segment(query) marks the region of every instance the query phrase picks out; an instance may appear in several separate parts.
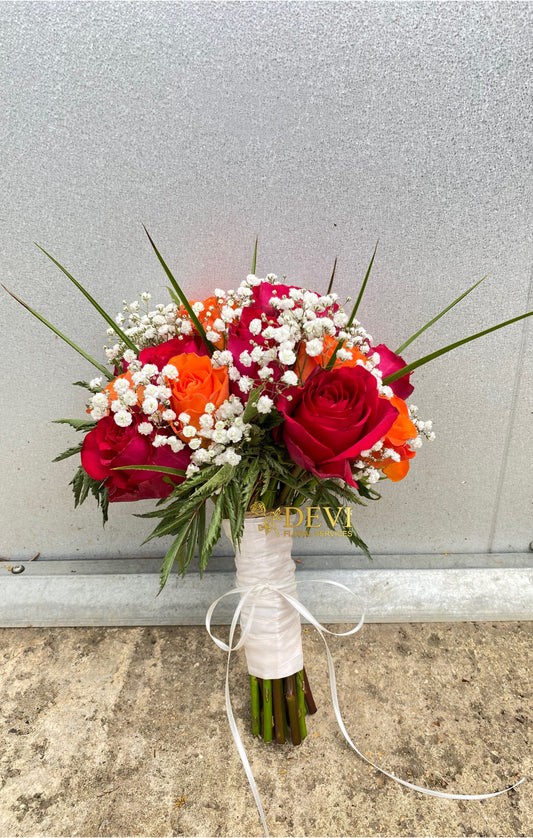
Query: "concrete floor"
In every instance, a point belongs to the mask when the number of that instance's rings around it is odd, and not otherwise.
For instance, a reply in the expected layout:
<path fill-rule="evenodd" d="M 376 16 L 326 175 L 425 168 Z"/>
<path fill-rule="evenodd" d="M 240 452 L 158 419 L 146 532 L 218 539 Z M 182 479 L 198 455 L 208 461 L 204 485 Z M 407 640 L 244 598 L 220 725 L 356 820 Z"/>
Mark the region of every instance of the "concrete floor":
<path fill-rule="evenodd" d="M 225 655 L 216 648 L 202 627 L 1 629 L 1 711 L 4 736 L 0 753 L 0 835 L 11 836 L 259 836 L 263 834 L 252 797 L 227 724 L 224 705 Z M 415 783 L 465 793 L 489 793 L 533 772 L 530 738 L 531 681 L 530 674 L 533 623 L 368 624 L 356 637 L 330 640 L 337 670 L 341 711 L 355 744 L 383 767 Z M 337 728 L 328 691 L 326 662 L 321 640 L 313 629 L 304 628 L 304 656 L 320 712 L 309 720 L 309 736 L 301 747 L 264 745 L 248 734 L 247 678 L 242 653 L 237 653 L 232 668 L 232 697 L 235 711 L 273 836 L 533 836 L 533 785 L 526 781 L 514 792 L 483 802 L 446 801 L 411 792 L 384 777 L 349 750 Z"/>

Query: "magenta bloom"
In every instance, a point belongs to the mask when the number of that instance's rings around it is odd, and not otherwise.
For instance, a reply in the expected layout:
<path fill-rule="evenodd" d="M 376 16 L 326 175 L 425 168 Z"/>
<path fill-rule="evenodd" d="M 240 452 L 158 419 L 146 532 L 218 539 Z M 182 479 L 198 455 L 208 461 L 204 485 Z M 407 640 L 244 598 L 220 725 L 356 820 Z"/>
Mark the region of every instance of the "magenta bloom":
<path fill-rule="evenodd" d="M 380 355 L 380 360 L 378 367 L 381 371 L 384 378 L 407 365 L 401 356 L 397 355 L 384 344 L 381 344 L 372 348 Z M 394 381 L 390 386 L 396 396 L 404 400 L 410 396 L 414 389 L 413 385 L 410 382 L 410 373 L 409 373 Z"/>
<path fill-rule="evenodd" d="M 282 298 L 289 295 L 289 291 L 297 286 L 289 286 L 281 284 L 272 285 L 270 282 L 262 282 L 252 288 L 252 294 L 253 299 L 260 310 L 269 316 L 277 316 L 279 310 L 270 305 L 270 300 L 274 297 Z"/>
<path fill-rule="evenodd" d="M 186 448 L 176 454 L 166 445 L 157 448 L 153 447 L 150 438 L 139 434 L 137 427 L 141 420 L 135 417 L 133 423 L 127 427 L 119 427 L 115 422 L 113 416 L 105 416 L 96 425 L 85 437 L 81 453 L 82 466 L 89 476 L 96 480 L 105 481 L 110 502 L 127 501 L 156 498 L 165 498 L 171 493 L 175 485 L 184 481 L 177 475 L 166 475 L 157 471 L 133 470 L 113 471 L 123 466 L 140 465 L 151 465 L 175 468 L 185 470 L 190 462 L 190 455 Z M 172 483 L 167 482 L 170 476 Z"/>
<path fill-rule="evenodd" d="M 154 364 L 161 371 L 171 358 L 180 354 L 193 353 L 200 356 L 209 354 L 202 340 L 199 335 L 194 335 L 190 337 L 180 338 L 176 337 L 158 345 L 153 347 L 147 347 L 139 352 L 139 359 L 142 364 Z"/>

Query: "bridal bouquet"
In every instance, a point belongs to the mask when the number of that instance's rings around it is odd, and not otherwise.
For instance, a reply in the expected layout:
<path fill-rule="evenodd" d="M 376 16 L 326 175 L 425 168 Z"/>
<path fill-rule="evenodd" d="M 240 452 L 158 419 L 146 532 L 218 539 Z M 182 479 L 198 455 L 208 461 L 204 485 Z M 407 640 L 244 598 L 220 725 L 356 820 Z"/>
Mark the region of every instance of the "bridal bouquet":
<path fill-rule="evenodd" d="M 423 332 L 479 284 L 480 280 L 394 351 L 374 339 L 355 317 L 374 262 L 373 256 L 355 302 L 343 300 L 333 291 L 335 267 L 327 290 L 300 288 L 274 276 L 256 277 L 256 246 L 251 273 L 234 289 L 217 289 L 205 300 L 188 300 L 149 236 L 169 283 L 170 300 L 153 305 L 147 292 L 112 319 L 72 275 L 49 256 L 108 322 L 106 354 L 111 370 L 93 358 L 22 301 L 18 300 L 97 369 L 98 376 L 87 382 L 75 382 L 91 391 L 85 419 L 60 419 L 85 435 L 82 442 L 57 457 L 82 456 L 72 483 L 76 506 L 93 494 L 107 519 L 108 503 L 158 498 L 156 509 L 142 517 L 158 519 L 150 538 L 170 535 L 173 539 L 162 563 L 161 588 L 174 565 L 184 575 L 197 553 L 200 570 L 204 571 L 224 524 L 235 548 L 239 584 L 245 591 L 259 585 L 262 595 L 242 603 L 241 620 L 250 676 L 253 732 L 267 740 L 300 742 L 306 735 L 305 715 L 316 710 L 303 664 L 299 613 L 289 604 L 295 593 L 290 537 L 297 525 L 309 533 L 317 525 L 319 509 L 329 530 L 336 530 L 368 555 L 368 549 L 356 531 L 352 506 L 380 497 L 375 488 L 380 480 L 403 480 L 423 439 L 434 439 L 431 423 L 420 418 L 417 407 L 406 402 L 413 390 L 411 371 L 454 348 L 532 314 L 523 314 L 408 363 L 400 355 Z"/>

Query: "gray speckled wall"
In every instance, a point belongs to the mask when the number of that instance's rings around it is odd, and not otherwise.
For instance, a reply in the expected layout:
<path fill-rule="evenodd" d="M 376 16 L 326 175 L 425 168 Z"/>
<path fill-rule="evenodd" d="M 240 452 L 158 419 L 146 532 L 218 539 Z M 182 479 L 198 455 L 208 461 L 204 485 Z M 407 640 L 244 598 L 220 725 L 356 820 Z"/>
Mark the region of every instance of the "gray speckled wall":
<path fill-rule="evenodd" d="M 358 287 L 378 236 L 381 249 L 360 315 L 372 335 L 395 346 L 485 272 L 492 277 L 457 309 L 410 348 L 409 359 L 533 307 L 531 288 L 531 86 L 530 37 L 533 9 L 530 3 L 254 3 L 4 2 L 0 4 L 1 167 L 0 268 L 2 280 L 95 355 L 100 353 L 105 331 L 97 315 L 31 243 L 35 239 L 51 250 L 113 313 L 144 289 L 165 298 L 165 282 L 140 226 L 144 221 L 189 293 L 200 296 L 214 285 L 232 285 L 248 272 L 254 235 L 260 234 L 259 272 L 287 273 L 291 281 L 325 289 L 335 254 L 339 256 L 338 290 L 346 295 Z M 533 537 L 532 507 L 533 333 L 528 320 L 423 368 L 415 376 L 415 401 L 425 418 L 433 418 L 438 440 L 423 447 L 404 483 L 384 486 L 382 502 L 360 513 L 360 531 L 376 553 L 432 553 L 437 566 L 443 553 L 526 552 Z M 1 298 L 3 379 L 2 407 L 2 556 L 26 558 L 39 550 L 43 558 L 157 556 L 164 545 L 138 546 L 149 527 L 131 516 L 133 505 L 116 505 L 105 533 L 97 510 L 89 504 L 74 513 L 68 483 L 73 469 L 69 461 L 53 465 L 50 460 L 73 441 L 71 432 L 51 419 L 82 414 L 85 394 L 69 383 L 91 373 L 86 364 L 5 295 Z"/>

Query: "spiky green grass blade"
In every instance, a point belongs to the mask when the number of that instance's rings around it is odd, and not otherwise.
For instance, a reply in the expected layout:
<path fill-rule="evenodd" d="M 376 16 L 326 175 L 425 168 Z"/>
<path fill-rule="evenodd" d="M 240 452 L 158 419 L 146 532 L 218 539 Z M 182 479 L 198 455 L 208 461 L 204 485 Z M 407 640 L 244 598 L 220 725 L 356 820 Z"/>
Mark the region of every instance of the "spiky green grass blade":
<path fill-rule="evenodd" d="M 105 367 L 93 358 L 59 330 L 46 319 L 6 287 L 2 284 L 4 290 L 35 317 L 84 358 L 101 372 L 109 381 L 114 378 Z"/>
<path fill-rule="evenodd" d="M 345 328 L 350 328 L 354 320 L 365 291 L 373 265 L 379 242 L 379 239 L 376 244 L 368 267 L 362 284 L 357 298 Z M 337 356 L 338 352 L 342 347 L 345 341 L 339 341 L 327 365 L 327 369 L 329 370 L 333 369 Z"/>
<path fill-rule="evenodd" d="M 251 274 L 255 275 L 257 260 L 258 240 L 258 236 L 256 236 L 252 263 Z"/>
<path fill-rule="evenodd" d="M 482 331 L 444 347 L 409 364 L 382 379 L 384 384 L 389 385 L 398 379 L 429 362 L 465 344 L 533 315 L 533 310 L 501 323 Z"/>
<path fill-rule="evenodd" d="M 456 299 L 414 334 L 399 347 L 395 350 L 396 354 L 400 354 L 417 338 L 425 331 L 438 321 L 442 317 L 463 299 L 488 277 L 488 274 L 479 280 Z"/>
<path fill-rule="evenodd" d="M 336 270 L 337 262 L 337 257 L 335 257 L 334 264 L 331 276 L 328 287 L 325 295 L 329 295 L 332 289 Z"/>
<path fill-rule="evenodd" d="M 371 260 L 368 267 L 356 301 L 353 308 L 347 324 L 347 328 L 351 326 L 354 320 L 364 294 L 368 281 L 373 265 L 379 242 L 379 239 L 376 243 Z"/>
<path fill-rule="evenodd" d="M 138 349 L 128 336 L 122 331 L 116 322 L 100 305 L 84 287 L 81 283 L 76 280 L 58 261 L 41 246 L 35 242 L 36 246 L 64 273 L 67 277 L 83 294 L 103 318 L 112 328 L 126 346 L 138 355 Z"/>
<path fill-rule="evenodd" d="M 145 226 L 143 225 L 144 229 L 152 247 L 172 286 L 179 299 L 183 305 L 195 327 L 210 355 L 214 354 L 215 346 L 208 339 L 204 328 L 191 306 L 184 293 L 169 269 Z"/>

